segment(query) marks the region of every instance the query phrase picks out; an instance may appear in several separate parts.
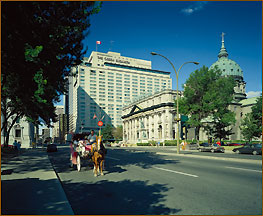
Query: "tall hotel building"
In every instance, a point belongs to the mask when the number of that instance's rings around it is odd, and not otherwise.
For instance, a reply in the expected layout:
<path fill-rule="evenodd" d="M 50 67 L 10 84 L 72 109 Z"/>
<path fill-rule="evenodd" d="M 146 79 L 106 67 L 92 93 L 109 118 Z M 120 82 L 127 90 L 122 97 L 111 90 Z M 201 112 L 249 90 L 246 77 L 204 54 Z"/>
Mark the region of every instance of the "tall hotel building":
<path fill-rule="evenodd" d="M 69 132 L 74 132 L 79 133 L 89 131 L 92 129 L 98 130 L 99 128 L 97 122 L 102 119 L 104 126 L 108 124 L 115 126 L 122 125 L 122 107 L 126 104 L 165 89 L 172 89 L 172 82 L 170 76 L 170 72 L 155 70 L 151 69 L 151 61 L 149 61 L 121 56 L 121 54 L 114 52 L 103 53 L 93 51 L 88 58 L 84 57 L 82 64 L 72 69 L 72 73 L 76 73 L 75 77 L 69 77 L 68 90 L 68 94 L 66 95 L 65 106 L 66 114 L 68 114 Z M 94 113 L 98 117 L 94 119 Z"/>

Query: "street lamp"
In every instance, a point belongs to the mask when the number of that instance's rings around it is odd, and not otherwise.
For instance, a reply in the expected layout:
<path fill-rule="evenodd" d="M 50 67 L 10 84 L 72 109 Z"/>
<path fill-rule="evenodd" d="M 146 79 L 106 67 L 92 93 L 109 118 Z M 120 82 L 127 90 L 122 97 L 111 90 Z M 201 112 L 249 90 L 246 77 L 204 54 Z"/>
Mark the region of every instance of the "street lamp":
<path fill-rule="evenodd" d="M 194 62 L 192 61 L 183 63 L 178 70 L 177 72 L 174 66 L 170 60 L 166 57 L 160 54 L 153 52 L 150 53 L 153 55 L 158 55 L 166 59 L 172 66 L 174 70 L 176 75 L 177 87 L 177 95 L 176 99 L 177 103 L 177 119 L 176 117 L 177 125 L 177 154 L 181 153 L 180 152 L 179 139 L 179 121 L 180 121 L 179 117 L 179 113 L 178 96 L 178 78 L 179 72 L 183 65 L 190 63 L 194 63 L 196 65 L 200 64 L 198 62 Z"/>

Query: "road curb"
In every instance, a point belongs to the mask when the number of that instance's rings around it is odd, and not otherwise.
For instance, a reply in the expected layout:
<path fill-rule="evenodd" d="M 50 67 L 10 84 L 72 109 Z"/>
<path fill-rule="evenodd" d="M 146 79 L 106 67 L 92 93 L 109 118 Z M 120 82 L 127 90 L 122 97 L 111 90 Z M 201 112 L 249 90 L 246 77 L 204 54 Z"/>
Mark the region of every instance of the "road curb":
<path fill-rule="evenodd" d="M 262 161 L 260 160 L 254 160 L 244 159 L 228 158 L 221 157 L 205 156 L 194 155 L 186 154 L 182 154 L 170 153 L 160 152 L 156 152 L 157 155 L 163 155 L 179 157 L 189 157 L 194 158 L 209 159 L 220 160 L 227 161 L 240 162 L 247 163 L 258 164 L 262 164 Z"/>
<path fill-rule="evenodd" d="M 50 163 L 50 167 L 51 166 L 56 177 L 59 185 L 60 185 L 59 188 L 60 192 L 62 193 L 64 197 L 71 212 L 67 212 L 67 215 L 75 215 L 75 214 L 71 205 L 68 199 L 64 190 L 62 182 L 53 165 L 50 159 L 49 158 L 48 154 L 46 155 Z"/>

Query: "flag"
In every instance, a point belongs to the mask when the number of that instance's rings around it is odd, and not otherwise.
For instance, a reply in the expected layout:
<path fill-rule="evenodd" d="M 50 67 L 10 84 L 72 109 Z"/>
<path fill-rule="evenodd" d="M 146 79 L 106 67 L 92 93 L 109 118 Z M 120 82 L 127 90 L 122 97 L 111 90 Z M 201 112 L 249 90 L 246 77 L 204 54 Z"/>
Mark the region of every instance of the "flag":
<path fill-rule="evenodd" d="M 101 41 L 96 41 L 96 44 L 101 44 Z"/>
<path fill-rule="evenodd" d="M 94 114 L 93 119 L 97 118 L 96 114 Z"/>
<path fill-rule="evenodd" d="M 103 120 L 105 116 L 105 115 L 100 119 Z"/>

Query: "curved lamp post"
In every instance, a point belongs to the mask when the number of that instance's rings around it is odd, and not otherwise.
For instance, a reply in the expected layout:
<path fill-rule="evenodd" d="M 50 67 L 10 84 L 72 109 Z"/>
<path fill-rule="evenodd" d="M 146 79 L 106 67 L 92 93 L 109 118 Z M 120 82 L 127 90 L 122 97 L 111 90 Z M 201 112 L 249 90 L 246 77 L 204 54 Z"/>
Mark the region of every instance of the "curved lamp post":
<path fill-rule="evenodd" d="M 172 66 L 174 70 L 176 75 L 177 87 L 177 95 L 176 99 L 177 103 L 177 119 L 176 117 L 177 125 L 177 154 L 181 153 L 180 152 L 179 139 L 179 121 L 180 121 L 179 117 L 179 113 L 178 96 L 178 79 L 179 71 L 181 70 L 182 66 L 189 63 L 193 63 L 197 65 L 200 63 L 191 61 L 183 63 L 178 70 L 177 72 L 174 66 L 170 60 L 166 57 L 160 54 L 153 52 L 150 53 L 153 55 L 158 55 L 166 59 Z"/>

